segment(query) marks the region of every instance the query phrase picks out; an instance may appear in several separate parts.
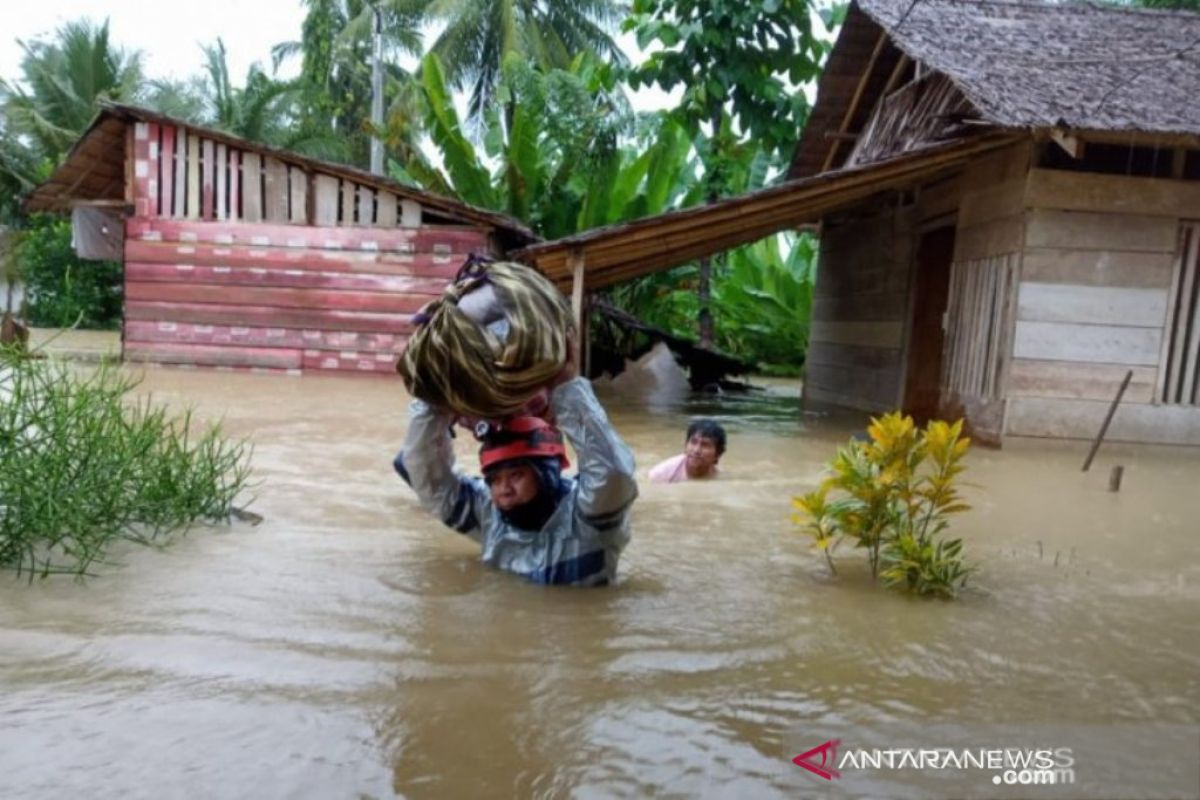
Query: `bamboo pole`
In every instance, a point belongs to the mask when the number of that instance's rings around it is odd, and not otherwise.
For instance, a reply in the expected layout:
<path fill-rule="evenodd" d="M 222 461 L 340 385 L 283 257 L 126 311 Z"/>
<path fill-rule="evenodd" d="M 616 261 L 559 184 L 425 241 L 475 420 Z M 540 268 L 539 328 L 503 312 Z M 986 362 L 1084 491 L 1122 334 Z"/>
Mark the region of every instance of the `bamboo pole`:
<path fill-rule="evenodd" d="M 572 356 L 576 367 L 580 369 L 580 374 L 584 374 L 582 359 L 584 344 L 584 340 L 587 335 L 587 319 L 584 304 L 585 272 L 585 258 L 581 249 L 572 249 L 569 254 L 568 259 L 573 277 L 571 298 L 572 310 L 572 316 L 577 330 L 574 342 L 574 352 Z"/>
<path fill-rule="evenodd" d="M 1133 376 L 1133 370 L 1128 370 L 1111 405 L 1082 468 L 1083 473 L 1088 471 L 1104 437 L 1119 404 Z"/>

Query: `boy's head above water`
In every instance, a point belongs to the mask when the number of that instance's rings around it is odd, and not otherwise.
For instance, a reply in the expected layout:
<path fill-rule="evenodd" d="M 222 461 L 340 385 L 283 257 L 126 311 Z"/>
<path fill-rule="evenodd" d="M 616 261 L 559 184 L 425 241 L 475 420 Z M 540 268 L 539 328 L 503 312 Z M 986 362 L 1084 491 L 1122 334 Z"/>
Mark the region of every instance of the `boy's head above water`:
<path fill-rule="evenodd" d="M 726 449 L 726 432 L 720 424 L 710 418 L 700 418 L 692 421 L 688 426 L 685 437 L 685 466 L 689 479 L 704 478 L 710 476 Z"/>

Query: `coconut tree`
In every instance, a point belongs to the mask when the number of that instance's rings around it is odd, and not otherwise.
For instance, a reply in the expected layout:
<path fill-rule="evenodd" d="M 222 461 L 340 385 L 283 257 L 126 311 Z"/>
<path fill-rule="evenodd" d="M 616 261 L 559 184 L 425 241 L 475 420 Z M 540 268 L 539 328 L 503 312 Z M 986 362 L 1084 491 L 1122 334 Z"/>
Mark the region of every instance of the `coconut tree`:
<path fill-rule="evenodd" d="M 94 118 L 101 100 L 133 100 L 136 96 L 142 75 L 140 53 L 127 51 L 110 44 L 108 21 L 98 26 L 86 19 L 69 23 L 59 29 L 53 39 L 20 43 L 25 53 L 22 63 L 22 82 L 15 83 L 0 82 L 0 101 L 8 132 L 35 147 L 41 156 L 56 161 L 69 149 Z"/>
<path fill-rule="evenodd" d="M 307 10 L 299 41 L 282 42 L 272 49 L 276 67 L 285 59 L 299 56 L 302 60 L 300 75 L 296 82 L 298 90 L 298 126 L 312 138 L 329 135 L 339 141 L 341 152 L 327 154 L 359 165 L 366 164 L 370 133 L 372 34 L 376 11 L 380 15 L 385 73 L 385 105 L 392 114 L 414 97 L 411 75 L 399 66 L 398 60 L 403 54 L 419 54 L 422 42 L 420 32 L 427 0 L 304 0 Z M 409 117 L 421 117 L 420 111 L 403 108 Z"/>
<path fill-rule="evenodd" d="M 443 62 L 448 82 L 457 88 L 470 90 L 469 117 L 478 122 L 495 96 L 506 57 L 514 55 L 542 69 L 567 69 L 578 54 L 590 52 L 613 64 L 624 65 L 627 59 L 607 31 L 624 17 L 626 4 L 612 0 L 557 0 L 553 3 L 534 0 L 433 0 L 429 7 L 430 14 L 446 24 L 431 49 Z"/>

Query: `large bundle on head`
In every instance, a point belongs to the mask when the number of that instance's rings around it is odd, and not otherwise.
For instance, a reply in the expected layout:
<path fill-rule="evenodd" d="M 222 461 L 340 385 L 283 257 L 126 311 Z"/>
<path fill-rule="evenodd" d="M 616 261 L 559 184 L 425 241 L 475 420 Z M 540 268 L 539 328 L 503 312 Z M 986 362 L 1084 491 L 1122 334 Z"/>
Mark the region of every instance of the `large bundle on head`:
<path fill-rule="evenodd" d="M 568 336 L 573 324 L 566 299 L 542 274 L 517 263 L 470 260 L 439 300 L 424 309 L 416 329 L 396 367 L 412 395 L 434 406 L 449 409 L 464 417 L 495 419 L 516 414 L 562 370 L 568 358 Z"/>

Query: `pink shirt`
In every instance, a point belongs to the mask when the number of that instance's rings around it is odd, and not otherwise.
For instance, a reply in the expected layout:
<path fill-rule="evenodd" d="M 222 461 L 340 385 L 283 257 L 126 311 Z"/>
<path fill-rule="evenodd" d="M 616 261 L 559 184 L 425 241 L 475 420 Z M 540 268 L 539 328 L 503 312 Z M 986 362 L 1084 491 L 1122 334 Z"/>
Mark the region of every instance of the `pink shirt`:
<path fill-rule="evenodd" d="M 680 454 L 663 461 L 652 468 L 648 474 L 651 482 L 664 483 L 682 482 L 688 480 L 688 476 L 686 468 L 686 454 Z M 709 477 L 714 479 L 718 474 L 718 469 L 714 466 Z"/>

